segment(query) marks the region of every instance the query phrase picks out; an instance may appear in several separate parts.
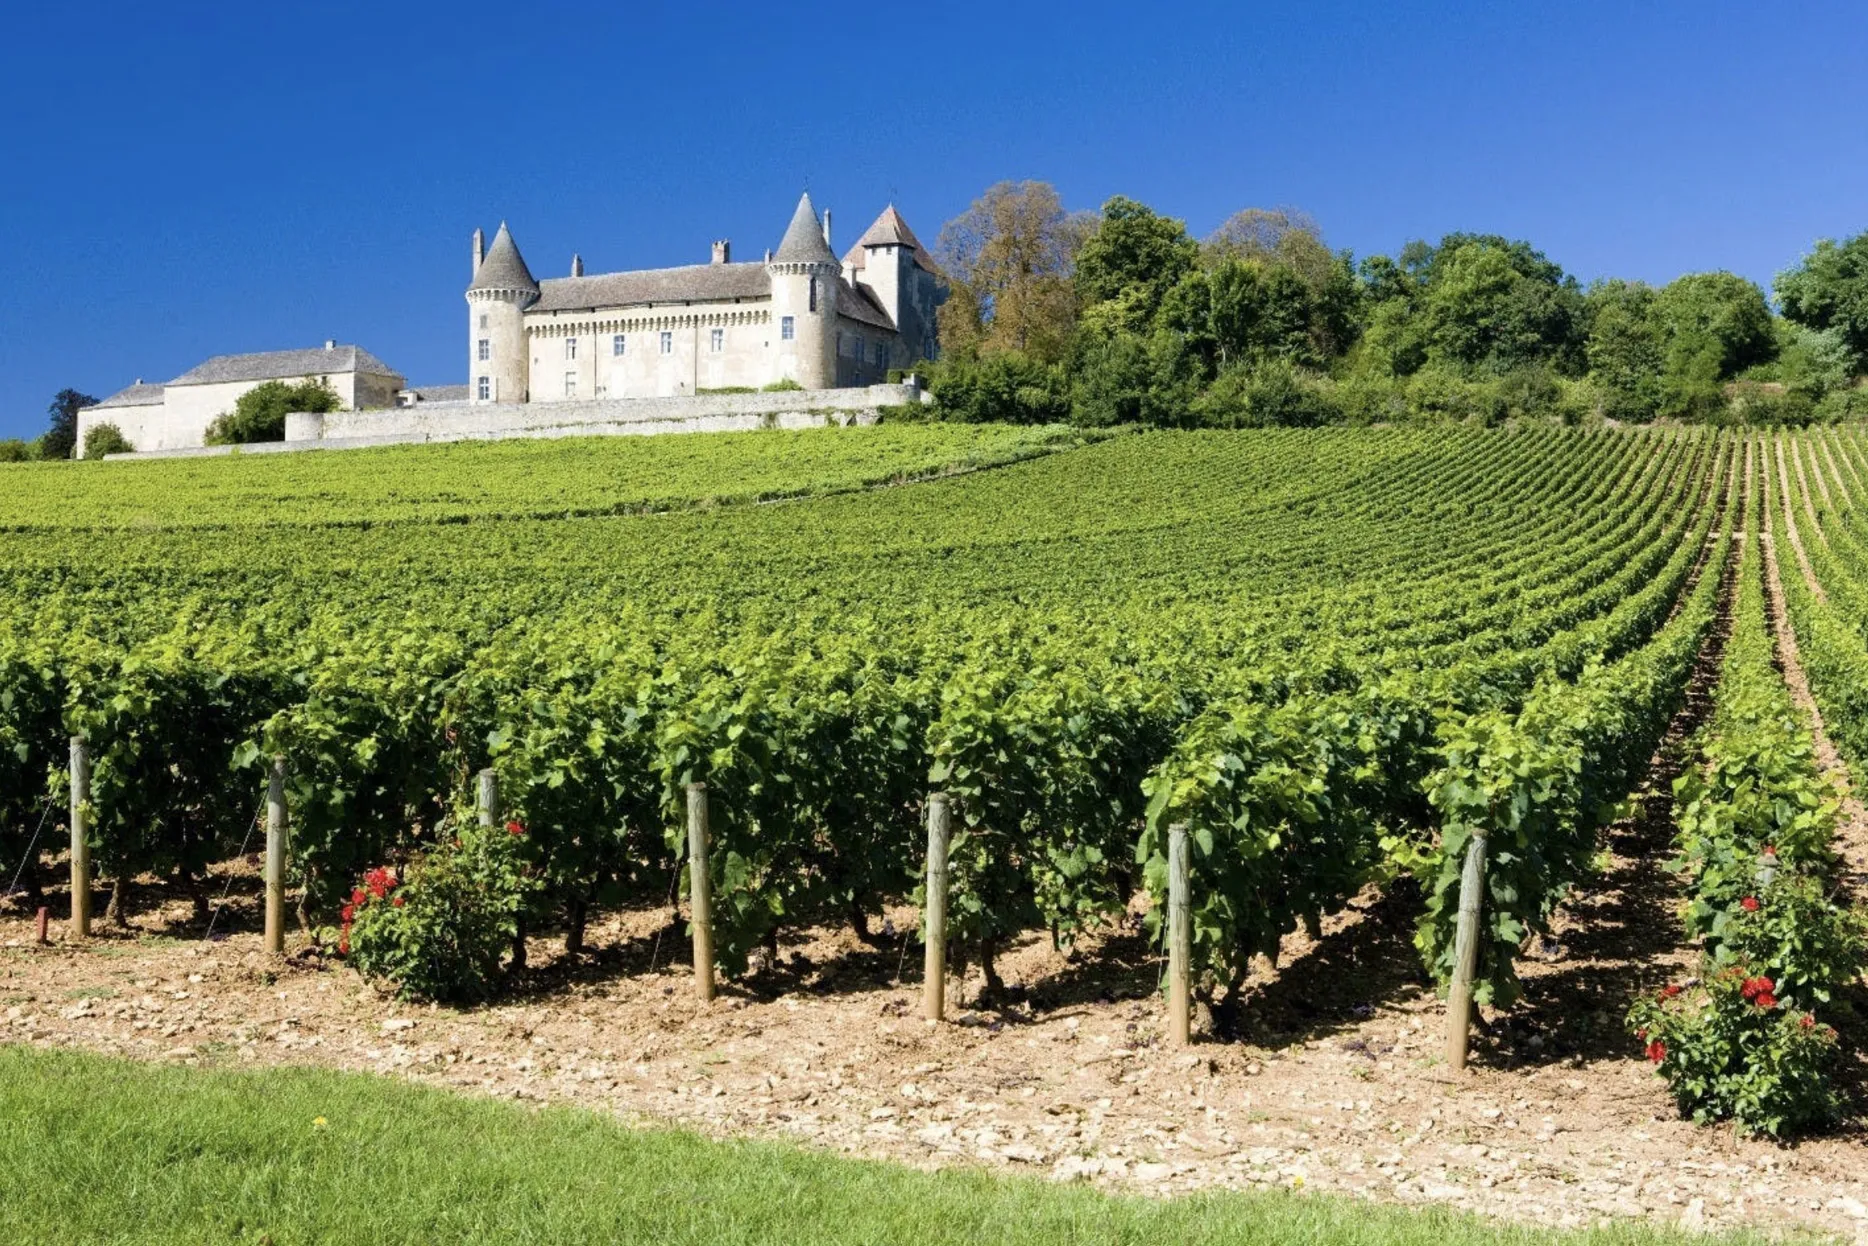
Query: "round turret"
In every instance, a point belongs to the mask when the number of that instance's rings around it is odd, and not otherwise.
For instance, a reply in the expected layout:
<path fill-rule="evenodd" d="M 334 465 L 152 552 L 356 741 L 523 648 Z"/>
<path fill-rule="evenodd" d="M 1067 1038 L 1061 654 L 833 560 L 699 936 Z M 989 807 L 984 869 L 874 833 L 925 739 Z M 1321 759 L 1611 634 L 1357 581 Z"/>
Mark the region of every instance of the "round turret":
<path fill-rule="evenodd" d="M 808 192 L 801 199 L 777 251 L 765 264 L 771 280 L 777 378 L 794 380 L 806 389 L 834 388 L 836 382 L 835 327 L 841 266 L 826 237 L 827 226 L 820 224 Z"/>
<path fill-rule="evenodd" d="M 474 275 L 465 295 L 469 305 L 469 399 L 482 402 L 527 402 L 529 370 L 523 318 L 525 310 L 537 301 L 541 292 L 503 221 L 491 245 L 482 256 L 479 231 L 475 232 Z"/>

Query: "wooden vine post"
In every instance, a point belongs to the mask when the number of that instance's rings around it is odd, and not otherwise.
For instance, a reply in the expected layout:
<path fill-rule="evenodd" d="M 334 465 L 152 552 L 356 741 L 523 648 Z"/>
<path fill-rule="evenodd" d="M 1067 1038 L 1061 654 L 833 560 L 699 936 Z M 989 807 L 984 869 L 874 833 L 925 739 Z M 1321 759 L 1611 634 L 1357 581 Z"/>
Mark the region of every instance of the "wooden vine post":
<path fill-rule="evenodd" d="M 499 815 L 498 779 L 496 771 L 490 767 L 477 772 L 477 806 L 478 824 L 483 828 L 491 829 L 496 823 Z"/>
<path fill-rule="evenodd" d="M 1169 1036 L 1174 1045 L 1185 1046 L 1191 1042 L 1191 925 L 1189 836 L 1185 823 L 1176 823 L 1169 827 L 1169 860 L 1168 937 L 1169 948 L 1168 987 Z"/>
<path fill-rule="evenodd" d="M 946 792 L 936 792 L 929 795 L 927 814 L 928 834 L 924 912 L 925 931 L 924 990 L 924 1015 L 928 1021 L 939 1022 L 944 1018 L 944 990 L 946 971 L 946 939 L 948 896 L 948 852 L 951 828 L 951 803 Z"/>
<path fill-rule="evenodd" d="M 1477 969 L 1487 846 L 1486 834 L 1475 828 L 1469 841 L 1462 872 L 1455 942 L 1453 974 L 1448 999 L 1446 1058 L 1449 1068 L 1455 1073 L 1463 1072 L 1467 1065 L 1473 1005 L 1473 987 Z"/>
<path fill-rule="evenodd" d="M 70 819 L 71 845 L 70 861 L 71 891 L 70 935 L 75 942 L 89 938 L 91 923 L 91 867 L 87 822 L 91 775 L 88 748 L 82 737 L 73 736 L 70 741 L 70 769 L 71 803 Z"/>
<path fill-rule="evenodd" d="M 714 998 L 714 967 L 711 915 L 711 885 L 708 860 L 709 812 L 706 783 L 692 782 L 687 785 L 688 842 L 694 975 L 697 992 L 703 1003 Z"/>
<path fill-rule="evenodd" d="M 282 957 L 284 952 L 286 828 L 285 789 L 285 759 L 281 756 L 274 756 L 268 786 L 266 824 L 264 949 L 269 956 Z"/>

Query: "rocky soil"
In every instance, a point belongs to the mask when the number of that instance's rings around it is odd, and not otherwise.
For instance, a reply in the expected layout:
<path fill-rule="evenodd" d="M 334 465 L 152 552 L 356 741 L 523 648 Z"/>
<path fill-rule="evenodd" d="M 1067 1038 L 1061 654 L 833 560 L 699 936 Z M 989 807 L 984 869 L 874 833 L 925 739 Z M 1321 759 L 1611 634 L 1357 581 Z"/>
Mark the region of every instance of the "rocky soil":
<path fill-rule="evenodd" d="M 1642 902 L 1627 895 L 1626 861 L 1577 907 L 1530 967 L 1532 1006 L 1491 1021 L 1467 1077 L 1444 1072 L 1439 1004 L 1414 974 L 1405 904 L 1370 894 L 1311 942 L 1293 936 L 1281 971 L 1253 982 L 1240 1038 L 1168 1049 L 1153 959 L 1130 929 L 1113 930 L 1073 957 L 1035 939 L 1002 961 L 1016 1002 L 994 1010 L 958 1009 L 939 1027 L 921 1020 L 908 912 L 894 913 L 881 951 L 834 931 L 787 943 L 778 961 L 706 1006 L 696 1003 L 685 968 L 686 942 L 666 911 L 627 913 L 589 931 L 593 953 L 573 958 L 537 939 L 523 988 L 507 1002 L 471 1011 L 401 1004 L 382 995 L 344 966 L 306 950 L 270 967 L 255 935 L 249 869 L 220 925 L 236 932 L 203 941 L 183 898 L 82 946 L 39 946 L 21 909 L 0 907 L 0 1041 L 75 1047 L 151 1060 L 233 1068 L 309 1064 L 379 1073 L 507 1099 L 569 1103 L 719 1135 L 775 1137 L 927 1167 L 973 1165 L 1162 1194 L 1213 1188 L 1303 1187 L 1408 1203 L 1439 1202 L 1512 1219 L 1566 1226 L 1642 1217 L 1689 1225 L 1813 1229 L 1868 1243 L 1868 1149 L 1859 1130 L 1786 1148 L 1684 1123 L 1618 1023 L 1630 989 L 1648 989 L 1674 966 L 1628 943 L 1624 923 L 1643 921 Z"/>

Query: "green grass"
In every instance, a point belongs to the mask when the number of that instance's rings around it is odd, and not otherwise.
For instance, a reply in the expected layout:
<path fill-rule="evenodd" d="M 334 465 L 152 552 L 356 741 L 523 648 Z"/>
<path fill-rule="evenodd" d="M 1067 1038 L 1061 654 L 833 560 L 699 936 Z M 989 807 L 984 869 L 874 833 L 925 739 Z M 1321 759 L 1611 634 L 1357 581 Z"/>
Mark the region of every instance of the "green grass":
<path fill-rule="evenodd" d="M 222 1072 L 161 1067 L 76 1053 L 0 1046 L 0 1242 L 542 1243 L 810 1244 L 1169 1243 L 1417 1244 L 1676 1243 L 1687 1238 L 1634 1227 L 1568 1234 L 1503 1227 L 1447 1212 L 1409 1210 L 1321 1196 L 1269 1193 L 1152 1200 L 1112 1197 L 1087 1188 L 959 1171 L 933 1174 L 774 1144 L 720 1143 L 673 1131 L 631 1129 L 596 1113 L 562 1109 L 535 1111 L 365 1076 L 313 1071 Z"/>

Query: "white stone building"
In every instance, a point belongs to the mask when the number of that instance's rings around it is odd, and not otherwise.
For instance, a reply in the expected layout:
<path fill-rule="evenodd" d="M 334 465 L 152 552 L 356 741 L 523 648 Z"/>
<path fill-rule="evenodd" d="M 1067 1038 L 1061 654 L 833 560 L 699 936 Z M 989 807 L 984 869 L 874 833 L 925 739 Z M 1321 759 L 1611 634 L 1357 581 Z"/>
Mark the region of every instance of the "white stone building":
<path fill-rule="evenodd" d="M 214 357 L 166 383 L 145 383 L 141 379 L 100 403 L 79 411 L 77 433 L 80 450 L 88 430 L 102 423 L 114 424 L 136 450 L 147 451 L 202 446 L 209 426 L 222 414 L 230 412 L 239 397 L 267 380 L 295 384 L 317 380 L 333 389 L 346 410 L 393 407 L 405 389 L 406 381 L 374 355 L 360 347 L 327 341 L 323 347 Z"/>
<path fill-rule="evenodd" d="M 481 403 L 554 402 L 690 395 L 792 382 L 806 390 L 861 386 L 883 382 L 888 372 L 934 356 L 939 284 L 931 260 L 895 207 L 889 205 L 840 261 L 831 248 L 829 214 L 819 220 L 808 194 L 802 197 L 777 249 L 756 262 L 733 262 L 728 241 L 714 242 L 711 263 L 587 276 L 574 256 L 570 276 L 536 281 L 503 222 L 489 248 L 475 231 L 468 322 L 469 401 Z"/>

